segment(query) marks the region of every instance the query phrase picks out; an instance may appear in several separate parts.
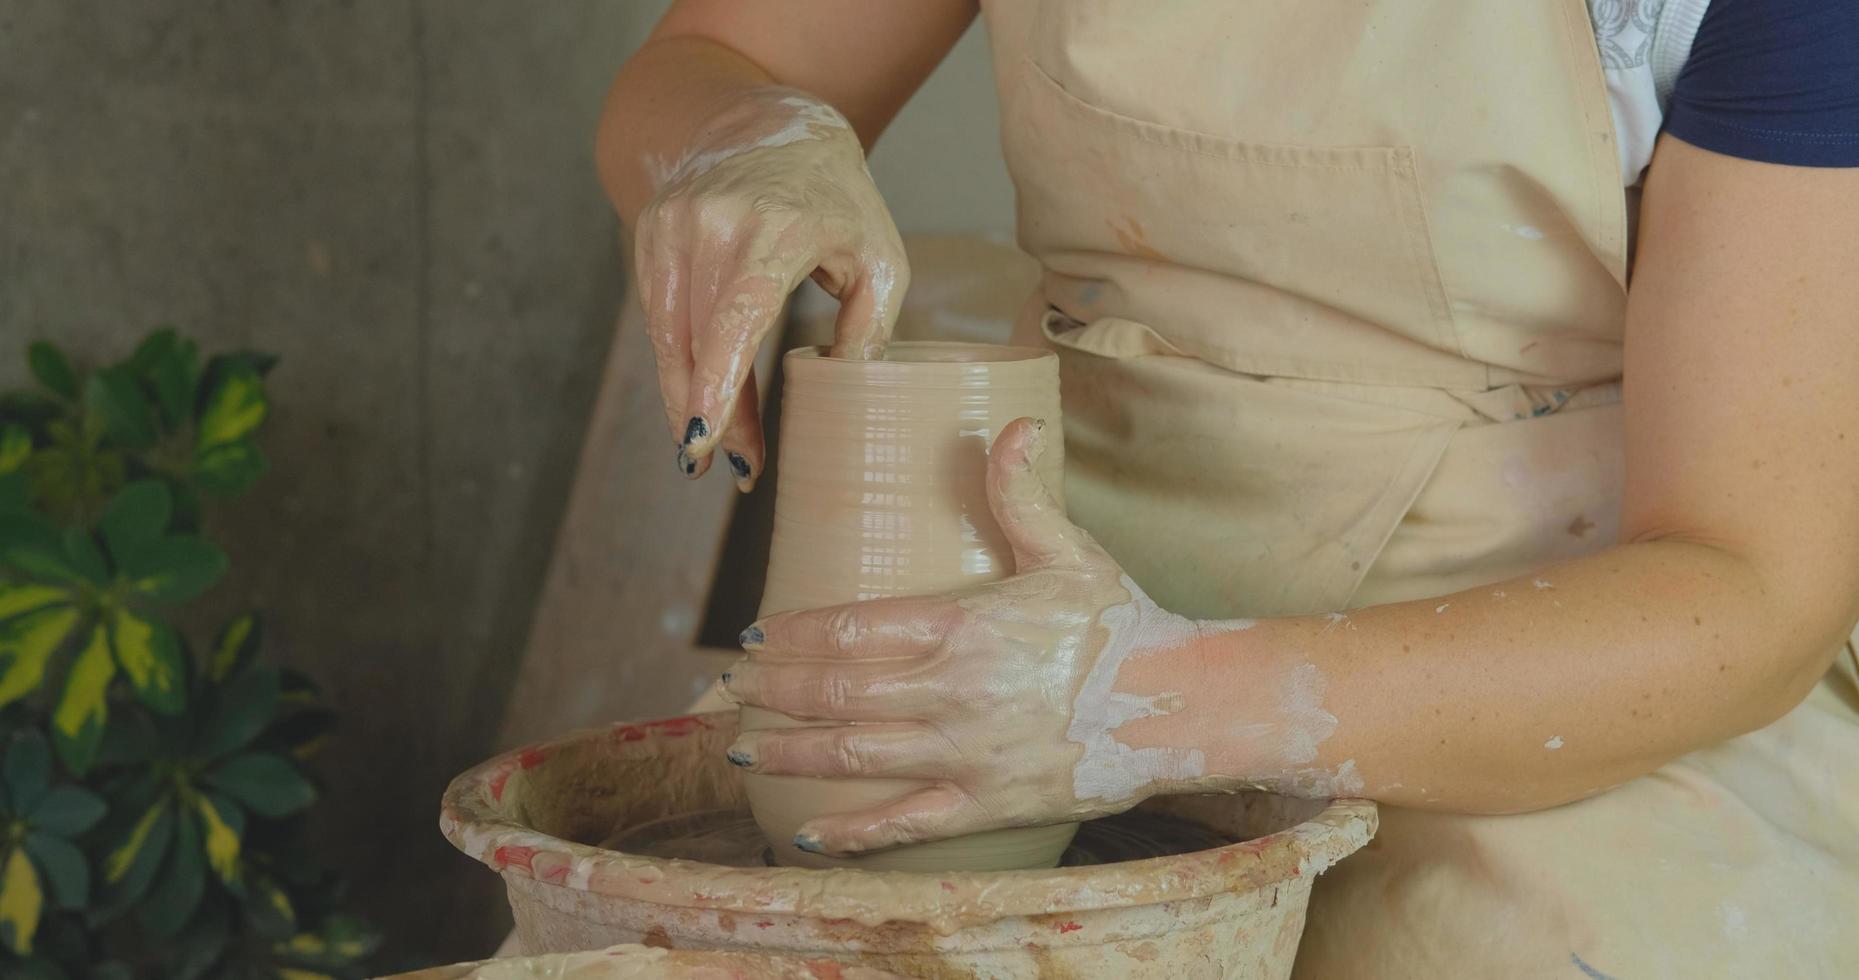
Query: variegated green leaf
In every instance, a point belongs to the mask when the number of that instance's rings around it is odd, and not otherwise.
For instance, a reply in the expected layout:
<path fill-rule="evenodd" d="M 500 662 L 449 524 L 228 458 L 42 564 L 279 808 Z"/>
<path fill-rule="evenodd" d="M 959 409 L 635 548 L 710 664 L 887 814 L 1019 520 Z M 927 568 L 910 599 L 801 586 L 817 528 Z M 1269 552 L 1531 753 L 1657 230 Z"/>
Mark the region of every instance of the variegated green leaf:
<path fill-rule="evenodd" d="M 100 920 L 107 920 L 130 908 L 143 896 L 166 855 L 173 839 L 176 810 L 173 796 L 163 795 L 150 804 L 131 825 L 120 831 L 117 842 L 105 856 L 101 865 L 102 879 L 109 887 L 104 905 L 95 912 Z"/>
<path fill-rule="evenodd" d="M 89 898 L 89 869 L 82 852 L 68 840 L 43 832 L 33 832 L 25 838 L 24 847 L 36 864 L 44 880 L 49 883 L 58 907 L 67 910 L 84 908 Z"/>
<path fill-rule="evenodd" d="M 280 818 L 308 807 L 316 798 L 315 788 L 295 765 L 283 757 L 269 752 L 245 752 L 230 758 L 207 773 L 206 780 L 253 811 L 265 817 Z"/>
<path fill-rule="evenodd" d="M 27 815 L 27 822 L 32 828 L 68 838 L 76 837 L 94 826 L 107 812 L 107 806 L 101 797 L 78 785 L 67 783 L 53 787 Z"/>
<path fill-rule="evenodd" d="M 63 543 L 66 556 L 71 566 L 92 583 L 103 584 L 109 580 L 109 568 L 103 555 L 91 534 L 82 528 L 72 527 L 64 530 Z"/>
<path fill-rule="evenodd" d="M 192 755 L 199 759 L 214 760 L 245 747 L 273 720 L 278 702 L 278 672 L 274 669 L 259 667 L 244 671 L 224 685 L 216 688 L 211 711 L 197 730 Z"/>
<path fill-rule="evenodd" d="M 208 395 L 197 426 L 197 451 L 201 452 L 236 441 L 253 432 L 264 419 L 267 411 L 263 380 L 256 371 L 244 366 L 238 366 L 225 371 Z"/>
<path fill-rule="evenodd" d="M 114 496 L 99 523 L 99 529 L 110 552 L 119 564 L 142 544 L 160 537 L 167 527 L 172 511 L 172 497 L 168 485 L 160 479 L 141 479 L 126 485 Z"/>
<path fill-rule="evenodd" d="M 230 802 L 207 795 L 196 796 L 196 808 L 200 817 L 208 863 L 221 880 L 230 884 L 239 874 L 239 858 L 244 820 Z"/>
<path fill-rule="evenodd" d="M 76 608 L 61 604 L 19 617 L 0 628 L 0 705 L 5 705 L 37 689 L 43 680 L 48 659 L 77 625 L 80 615 Z"/>
<path fill-rule="evenodd" d="M 84 580 L 84 574 L 72 564 L 66 551 L 64 536 L 57 526 L 40 515 L 27 511 L 0 512 L 0 564 L 9 564 L 30 575 L 60 581 L 79 582 Z"/>
<path fill-rule="evenodd" d="M 174 937 L 192 916 L 205 889 L 206 879 L 201 830 L 197 819 L 184 818 L 176 823 L 174 840 L 167 861 L 138 913 L 139 920 L 153 933 L 164 938 Z"/>
<path fill-rule="evenodd" d="M 89 638 L 67 674 L 64 690 L 52 714 L 53 737 L 61 759 L 74 774 L 83 775 L 93 764 L 107 719 L 107 692 L 116 670 L 105 628 L 100 622 L 93 627 Z"/>
<path fill-rule="evenodd" d="M 260 890 L 261 897 L 280 918 L 294 923 L 296 919 L 295 911 L 287 892 L 273 881 L 266 880 Z"/>
<path fill-rule="evenodd" d="M 223 627 L 216 641 L 209 665 L 209 675 L 215 683 L 223 682 L 252 659 L 260 642 L 262 630 L 256 614 L 248 612 L 232 619 Z"/>
<path fill-rule="evenodd" d="M 248 929 L 259 937 L 278 943 L 286 942 L 298 932 L 295 910 L 288 896 L 274 879 L 257 868 L 245 865 L 242 897 Z"/>
<path fill-rule="evenodd" d="M 152 406 L 133 377 L 124 370 L 114 368 L 96 371 L 88 379 L 83 390 L 84 405 L 89 414 L 100 421 L 108 438 L 118 446 L 131 449 L 146 449 L 152 447 L 158 438 Z"/>
<path fill-rule="evenodd" d="M 267 469 L 267 461 L 252 439 L 247 438 L 220 445 L 198 453 L 193 471 L 194 482 L 208 492 L 222 496 L 238 495 L 251 488 Z"/>
<path fill-rule="evenodd" d="M 171 628 L 158 620 L 146 619 L 119 605 L 112 613 L 111 641 L 117 661 L 140 700 L 153 710 L 166 714 L 177 714 L 185 706 L 184 657 L 177 637 Z"/>
<path fill-rule="evenodd" d="M 379 945 L 380 937 L 354 916 L 338 913 L 321 917 L 316 931 L 297 932 L 278 947 L 278 951 L 297 966 L 308 968 L 327 968 L 353 964 L 359 959 L 372 953 Z"/>
<path fill-rule="evenodd" d="M 137 590 L 155 602 L 176 603 L 192 599 L 210 588 L 225 572 L 227 561 L 225 554 L 201 537 L 187 535 L 169 535 L 138 543 L 116 556 L 118 571 Z"/>
<path fill-rule="evenodd" d="M 129 360 L 129 368 L 145 381 L 153 392 L 164 424 L 171 430 L 178 429 L 191 412 L 199 368 L 196 346 L 193 341 L 179 337 L 172 328 L 163 328 L 150 333 Z"/>
<path fill-rule="evenodd" d="M 158 862 L 160 854 L 155 852 L 164 852 L 171 834 L 167 829 L 168 818 L 172 817 L 169 797 L 163 796 L 148 807 L 119 843 L 106 855 L 103 871 L 105 881 L 112 884 L 123 883 L 140 864 L 151 861 Z"/>
<path fill-rule="evenodd" d="M 29 431 L 23 426 L 16 424 L 8 424 L 0 428 L 0 474 L 9 474 L 21 468 L 32 452 L 32 441 Z"/>
<path fill-rule="evenodd" d="M 71 601 L 73 593 L 65 588 L 35 583 L 0 584 L 0 624 L 17 616 L 58 603 Z"/>
<path fill-rule="evenodd" d="M 14 848 L 5 858 L 4 866 L 0 868 L 0 942 L 19 955 L 29 955 L 44 903 L 44 897 L 38 875 L 23 848 Z"/>

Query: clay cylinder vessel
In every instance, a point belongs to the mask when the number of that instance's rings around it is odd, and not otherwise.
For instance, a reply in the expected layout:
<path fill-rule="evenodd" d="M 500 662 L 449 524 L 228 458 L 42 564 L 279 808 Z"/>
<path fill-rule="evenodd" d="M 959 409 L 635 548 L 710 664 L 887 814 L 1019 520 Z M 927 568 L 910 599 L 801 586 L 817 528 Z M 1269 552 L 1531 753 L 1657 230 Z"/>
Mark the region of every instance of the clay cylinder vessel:
<path fill-rule="evenodd" d="M 831 358 L 815 347 L 786 354 L 774 531 L 761 615 L 888 597 L 940 593 L 1002 578 L 1013 572 L 1013 557 L 986 501 L 985 476 L 988 449 L 1001 429 L 1017 417 L 1044 419 L 1050 436 L 1038 468 L 1048 487 L 1060 496 L 1062 468 L 1057 361 L 1049 351 L 982 344 L 899 342 L 875 362 Z M 925 785 L 912 779 L 846 779 L 747 775 L 744 787 L 757 820 L 781 865 L 921 871 L 998 870 L 1055 866 L 1077 826 L 1073 824 L 995 831 L 844 859 L 802 852 L 791 843 L 798 826 L 816 814 L 852 811 L 883 802 Z M 745 707 L 741 716 L 743 730 L 805 725 L 777 712 Z"/>

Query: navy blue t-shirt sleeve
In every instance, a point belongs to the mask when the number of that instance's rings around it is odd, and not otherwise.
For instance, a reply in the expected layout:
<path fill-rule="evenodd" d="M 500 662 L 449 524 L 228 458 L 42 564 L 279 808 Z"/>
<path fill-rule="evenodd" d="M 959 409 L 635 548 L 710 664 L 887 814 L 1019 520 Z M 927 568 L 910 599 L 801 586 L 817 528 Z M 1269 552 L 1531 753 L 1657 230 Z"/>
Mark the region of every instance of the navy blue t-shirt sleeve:
<path fill-rule="evenodd" d="M 1675 82 L 1663 128 L 1672 135 L 1698 147 L 1741 158 L 1792 166 L 1859 167 L 1859 0 L 1712 0 L 1700 25 L 1687 61 Z"/>

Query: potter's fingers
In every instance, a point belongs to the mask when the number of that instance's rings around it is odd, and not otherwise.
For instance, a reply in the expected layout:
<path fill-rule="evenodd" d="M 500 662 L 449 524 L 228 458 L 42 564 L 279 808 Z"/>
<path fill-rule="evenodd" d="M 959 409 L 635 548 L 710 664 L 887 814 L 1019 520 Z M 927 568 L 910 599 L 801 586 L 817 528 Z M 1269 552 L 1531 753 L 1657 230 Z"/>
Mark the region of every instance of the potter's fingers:
<path fill-rule="evenodd" d="M 894 231 L 867 243 L 850 255 L 825 257 L 814 277 L 821 286 L 839 300 L 840 308 L 835 324 L 835 338 L 828 355 L 835 357 L 859 359 L 875 359 L 881 357 L 893 331 L 910 278 L 909 265 Z"/>
<path fill-rule="evenodd" d="M 742 395 L 737 400 L 731 422 L 721 437 L 719 444 L 739 492 L 746 493 L 753 489 L 764 468 L 765 453 L 763 432 L 759 409 L 759 396 L 754 371 L 745 376 Z"/>
<path fill-rule="evenodd" d="M 800 826 L 793 844 L 804 851 L 834 854 L 852 854 L 906 844 L 945 839 L 985 828 L 985 814 L 970 795 L 952 784 L 942 783 L 906 794 L 880 806 L 861 811 L 817 817 Z"/>
<path fill-rule="evenodd" d="M 645 332 L 653 342 L 653 360 L 658 370 L 658 393 L 666 408 L 666 426 L 677 446 L 677 466 L 687 480 L 699 478 L 711 464 L 701 459 L 693 459 L 684 452 L 684 403 L 689 396 L 692 373 L 692 348 L 690 330 L 690 255 L 682 243 L 684 211 L 667 205 L 641 217 L 632 248 L 633 276 L 639 284 L 639 303 L 645 307 Z"/>
<path fill-rule="evenodd" d="M 646 319 L 646 329 L 653 349 L 656 371 L 669 431 L 679 445 L 674 456 L 678 470 L 688 478 L 699 477 L 709 464 L 689 458 L 681 446 L 685 422 L 685 409 L 693 363 L 690 342 L 689 281 L 686 254 L 680 245 L 682 212 L 675 208 L 662 208 L 641 216 L 634 242 L 635 281 Z"/>
<path fill-rule="evenodd" d="M 795 220 L 771 220 L 756 230 L 731 254 L 732 275 L 725 279 L 704 322 L 693 322 L 693 367 L 683 448 L 691 459 L 707 459 L 729 427 L 761 343 L 780 319 L 789 295 L 816 265 L 816 252 Z"/>
<path fill-rule="evenodd" d="M 871 600 L 837 606 L 775 614 L 758 621 L 742 632 L 741 640 L 745 649 L 761 657 L 812 660 L 877 660 L 915 656 L 940 648 L 945 638 L 959 626 L 964 614 L 959 605 L 947 598 L 934 596 Z"/>
<path fill-rule="evenodd" d="M 734 702 L 771 709 L 799 719 L 862 722 L 913 721 L 933 699 L 927 688 L 928 678 L 909 661 L 883 661 L 876 663 L 833 663 L 769 662 L 750 659 L 735 663 L 722 677 L 723 693 Z"/>
<path fill-rule="evenodd" d="M 960 754 L 945 736 L 921 724 L 870 724 L 744 732 L 725 753 L 731 763 L 755 773 L 854 778 L 881 777 L 920 778 L 946 778 L 960 763 Z"/>
<path fill-rule="evenodd" d="M 1081 567 L 1097 561 L 1103 553 L 1087 535 L 1070 522 L 1036 470 L 1036 463 L 1044 451 L 1045 439 L 1058 437 L 1058 433 L 1045 431 L 1045 422 L 1019 417 L 1004 427 L 990 449 L 987 472 L 987 491 L 990 508 L 1014 553 L 1016 573 L 1047 567 Z"/>

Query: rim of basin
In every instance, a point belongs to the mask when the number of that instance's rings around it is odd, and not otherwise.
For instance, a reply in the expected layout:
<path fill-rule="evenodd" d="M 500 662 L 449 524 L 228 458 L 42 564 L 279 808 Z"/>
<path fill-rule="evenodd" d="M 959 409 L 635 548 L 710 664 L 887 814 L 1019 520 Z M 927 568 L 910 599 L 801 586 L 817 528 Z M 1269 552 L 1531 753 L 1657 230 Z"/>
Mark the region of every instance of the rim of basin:
<path fill-rule="evenodd" d="M 853 869 L 735 868 L 682 859 L 641 856 L 562 839 L 521 823 L 525 775 L 567 747 L 592 747 L 605 740 L 607 753 L 661 754 L 672 739 L 714 743 L 684 750 L 719 755 L 736 731 L 735 711 L 589 728 L 498 755 L 459 774 L 446 789 L 441 808 L 441 831 L 462 852 L 496 870 L 595 894 L 656 904 L 756 914 L 790 914 L 861 922 L 920 921 L 949 932 L 967 922 L 1147 905 L 1257 889 L 1320 873 L 1367 842 L 1379 824 L 1373 801 L 1336 799 L 1311 818 L 1273 834 L 1204 851 L 1109 864 L 1014 871 L 926 873 Z"/>

